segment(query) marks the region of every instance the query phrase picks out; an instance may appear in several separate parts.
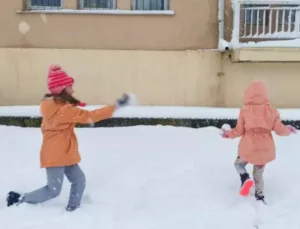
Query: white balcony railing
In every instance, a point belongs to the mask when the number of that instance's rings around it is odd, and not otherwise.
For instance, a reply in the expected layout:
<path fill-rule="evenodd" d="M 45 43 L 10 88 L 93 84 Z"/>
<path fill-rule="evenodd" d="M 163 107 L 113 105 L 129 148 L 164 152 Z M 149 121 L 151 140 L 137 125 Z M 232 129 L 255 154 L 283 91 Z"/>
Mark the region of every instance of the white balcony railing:
<path fill-rule="evenodd" d="M 300 38 L 300 0 L 233 0 L 234 17 L 233 28 L 233 40 L 238 42 L 242 39 L 269 40 L 282 40 Z"/>

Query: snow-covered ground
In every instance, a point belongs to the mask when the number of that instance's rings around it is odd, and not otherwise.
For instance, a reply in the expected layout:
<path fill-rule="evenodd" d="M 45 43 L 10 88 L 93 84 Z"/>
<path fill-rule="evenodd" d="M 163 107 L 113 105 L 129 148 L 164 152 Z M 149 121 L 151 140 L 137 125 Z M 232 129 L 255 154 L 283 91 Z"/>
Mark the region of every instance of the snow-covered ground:
<path fill-rule="evenodd" d="M 300 173 L 300 143 L 298 134 L 288 137 L 275 137 L 277 148 L 277 160 L 267 166 L 265 173 L 265 193 L 269 202 L 268 206 L 261 206 L 251 199 L 238 196 L 240 182 L 232 164 L 236 156 L 238 140 L 227 140 L 220 137 L 219 130 L 213 127 L 194 129 L 177 127 L 145 126 L 113 128 L 76 129 L 78 136 L 83 160 L 81 165 L 87 175 L 87 186 L 81 209 L 72 213 L 65 212 L 64 208 L 68 199 L 69 183 L 65 180 L 63 191 L 59 198 L 38 206 L 25 205 L 9 208 L 5 206 L 6 193 L 11 189 L 19 191 L 30 191 L 45 184 L 45 171 L 39 168 L 39 151 L 41 140 L 40 130 L 35 128 L 4 127 L 0 126 L 1 147 L 0 154 L 0 228 L 17 229 L 138 229 L 253 229 L 255 224 L 260 229 L 295 229 L 300 227 L 300 183 L 297 178 Z M 250 165 L 249 172 L 253 171 Z"/>

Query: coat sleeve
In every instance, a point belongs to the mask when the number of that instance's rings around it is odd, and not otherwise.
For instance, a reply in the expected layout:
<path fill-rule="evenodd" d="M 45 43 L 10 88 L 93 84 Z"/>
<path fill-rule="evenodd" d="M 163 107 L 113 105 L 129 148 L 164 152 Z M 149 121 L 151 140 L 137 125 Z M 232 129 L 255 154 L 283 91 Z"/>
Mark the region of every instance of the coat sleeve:
<path fill-rule="evenodd" d="M 245 123 L 242 109 L 241 109 L 239 114 L 239 118 L 238 118 L 236 127 L 231 130 L 230 130 L 228 134 L 229 138 L 234 138 L 239 137 L 243 135 L 244 135 L 245 129 L 244 124 L 245 126 Z"/>
<path fill-rule="evenodd" d="M 70 105 L 66 105 L 61 111 L 59 116 L 58 118 L 61 123 L 74 123 L 85 124 L 94 123 L 103 120 L 111 118 L 115 110 L 115 106 L 107 106 L 91 111 L 81 109 L 75 106 Z"/>
<path fill-rule="evenodd" d="M 290 131 L 289 130 L 281 121 L 280 116 L 278 111 L 276 111 L 275 120 L 274 119 L 273 129 L 277 135 L 283 136 L 287 136 L 290 135 Z"/>

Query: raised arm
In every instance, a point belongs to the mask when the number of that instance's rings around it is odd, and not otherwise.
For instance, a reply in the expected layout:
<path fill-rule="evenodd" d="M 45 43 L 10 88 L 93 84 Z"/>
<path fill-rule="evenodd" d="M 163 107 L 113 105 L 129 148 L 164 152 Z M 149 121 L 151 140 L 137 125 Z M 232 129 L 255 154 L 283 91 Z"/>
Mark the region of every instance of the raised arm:
<path fill-rule="evenodd" d="M 239 118 L 238 118 L 236 127 L 229 131 L 228 133 L 228 137 L 230 138 L 234 138 L 239 137 L 243 135 L 244 135 L 245 129 L 244 124 L 245 126 L 245 123 L 242 109 L 241 109 L 239 114 Z"/>
<path fill-rule="evenodd" d="M 98 122 L 102 120 L 108 119 L 112 117 L 112 115 L 115 110 L 115 106 L 107 106 L 91 111 L 81 109 L 75 106 L 69 105 L 65 105 L 67 106 L 63 107 L 58 118 L 59 121 L 63 123 L 73 123 L 86 124 Z"/>
<path fill-rule="evenodd" d="M 115 105 L 107 106 L 91 111 L 81 109 L 75 106 L 70 105 L 66 105 L 61 109 L 60 114 L 58 118 L 60 122 L 65 123 L 74 123 L 85 124 L 94 123 L 102 120 L 111 118 L 115 110 L 128 105 L 132 103 L 133 97 L 132 95 L 127 95 L 129 94 L 124 93 L 121 98 L 117 99 Z"/>

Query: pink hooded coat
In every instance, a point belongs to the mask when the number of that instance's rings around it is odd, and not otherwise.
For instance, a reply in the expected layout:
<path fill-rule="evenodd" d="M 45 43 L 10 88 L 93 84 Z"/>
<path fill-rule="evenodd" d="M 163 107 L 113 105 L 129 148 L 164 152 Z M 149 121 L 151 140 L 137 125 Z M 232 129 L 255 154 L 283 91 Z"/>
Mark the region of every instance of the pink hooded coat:
<path fill-rule="evenodd" d="M 274 130 L 277 135 L 287 136 L 291 133 L 286 126 L 282 124 L 278 111 L 269 106 L 269 100 L 267 91 L 263 82 L 259 81 L 253 81 L 245 91 L 244 96 L 244 105 L 240 110 L 240 112 L 236 127 L 228 132 L 229 138 L 234 138 L 242 136 L 238 148 L 238 154 L 243 161 L 256 165 L 263 165 L 275 159 L 275 146 L 271 131 Z"/>

